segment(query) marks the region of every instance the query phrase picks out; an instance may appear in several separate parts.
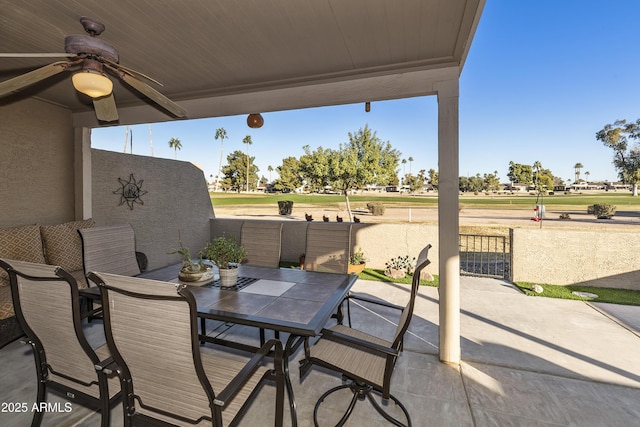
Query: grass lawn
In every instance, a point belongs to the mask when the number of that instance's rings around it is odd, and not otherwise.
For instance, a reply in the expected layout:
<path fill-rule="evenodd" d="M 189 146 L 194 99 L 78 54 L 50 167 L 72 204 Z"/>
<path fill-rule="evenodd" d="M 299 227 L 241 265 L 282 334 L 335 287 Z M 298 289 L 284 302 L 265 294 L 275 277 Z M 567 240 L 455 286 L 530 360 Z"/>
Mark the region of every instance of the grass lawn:
<path fill-rule="evenodd" d="M 565 286 L 542 284 L 543 292 L 539 294 L 530 290 L 532 283 L 523 282 L 519 282 L 514 284 L 519 287 L 527 296 L 539 296 L 553 298 L 612 303 L 616 304 L 640 306 L 640 291 L 621 289 L 603 288 L 580 286 L 572 286 L 574 285 Z M 598 295 L 598 298 L 592 299 L 579 296 L 573 294 L 574 291 L 579 292 L 586 292 Z"/>
<path fill-rule="evenodd" d="M 640 291 L 622 289 L 602 288 L 579 286 L 542 285 L 544 291 L 540 294 L 534 292 L 530 290 L 532 283 L 519 282 L 514 284 L 528 296 L 539 296 L 553 298 L 611 303 L 625 305 L 631 305 L 640 306 Z M 384 271 L 376 269 L 366 269 L 359 275 L 359 279 L 387 282 L 411 284 L 412 276 L 408 276 L 403 279 L 392 279 L 384 275 Z M 586 292 L 598 295 L 598 298 L 593 299 L 581 297 L 573 294 L 572 291 Z M 421 281 L 420 285 L 437 287 L 439 284 L 439 277 L 434 274 L 434 280 L 430 282 L 425 280 Z"/>
<path fill-rule="evenodd" d="M 411 284 L 414 277 L 409 275 L 404 278 L 400 279 L 393 279 L 384 275 L 384 270 L 376 269 L 370 269 L 366 268 L 363 272 L 358 275 L 360 279 L 377 281 L 398 283 L 405 284 Z M 420 280 L 420 285 L 437 287 L 439 284 L 439 277 L 436 274 L 433 281 Z"/>
<path fill-rule="evenodd" d="M 295 204 L 310 205 L 318 205 L 330 207 L 337 206 L 345 201 L 343 196 L 331 194 L 271 194 L 257 193 L 253 194 L 237 193 L 212 193 L 211 198 L 214 206 L 269 205 L 277 205 L 277 201 L 290 200 Z M 545 196 L 541 202 L 555 209 L 584 209 L 591 204 L 602 203 L 611 204 L 617 206 L 619 210 L 640 210 L 640 197 L 633 197 L 630 192 L 609 192 L 595 193 L 581 194 L 558 194 Z M 536 204 L 537 198 L 528 194 L 516 195 L 507 194 L 485 195 L 462 194 L 459 200 L 460 208 L 505 209 L 517 209 L 528 208 Z M 383 202 L 384 206 L 411 207 L 436 207 L 438 203 L 437 193 L 430 193 L 426 195 L 401 195 L 397 193 L 369 193 L 364 192 L 349 197 L 354 208 L 365 207 L 367 202 Z"/>

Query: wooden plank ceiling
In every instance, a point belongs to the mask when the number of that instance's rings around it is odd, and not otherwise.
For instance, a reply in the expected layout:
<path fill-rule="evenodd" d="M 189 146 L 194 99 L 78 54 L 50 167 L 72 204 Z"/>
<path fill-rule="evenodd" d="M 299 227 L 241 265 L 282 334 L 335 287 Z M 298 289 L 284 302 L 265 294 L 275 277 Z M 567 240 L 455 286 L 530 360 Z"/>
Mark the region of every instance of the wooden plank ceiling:
<path fill-rule="evenodd" d="M 79 21 L 80 16 L 94 17 L 106 25 L 106 30 L 100 37 L 117 48 L 121 64 L 157 79 L 163 84 L 159 91 L 190 110 L 190 118 L 248 112 L 252 94 L 288 89 L 285 93 L 252 98 L 262 111 L 292 108 L 331 103 L 356 102 L 391 96 L 366 85 L 346 97 L 330 96 L 314 99 L 312 91 L 304 90 L 320 84 L 351 81 L 357 86 L 358 80 L 375 76 L 399 76 L 409 72 L 450 68 L 460 72 L 485 0 L 143 0 L 134 2 L 127 0 L 0 0 L 0 53 L 63 52 L 65 35 L 84 33 Z M 93 112 L 91 100 L 73 90 L 69 73 L 64 72 L 7 98 L 0 99 L 0 106 L 28 96 L 34 96 L 67 107 L 75 113 Z M 136 92 L 114 78 L 114 95 L 123 122 L 172 119 L 159 111 L 151 115 L 140 113 L 148 108 L 158 110 Z M 46 58 L 0 58 L 0 82 L 54 61 Z M 230 97 L 244 97 L 244 101 L 225 109 L 217 105 Z M 412 96 L 411 89 L 398 91 L 400 96 Z M 424 94 L 425 89 L 417 87 L 414 95 Z M 121 112 L 131 108 L 130 116 Z"/>

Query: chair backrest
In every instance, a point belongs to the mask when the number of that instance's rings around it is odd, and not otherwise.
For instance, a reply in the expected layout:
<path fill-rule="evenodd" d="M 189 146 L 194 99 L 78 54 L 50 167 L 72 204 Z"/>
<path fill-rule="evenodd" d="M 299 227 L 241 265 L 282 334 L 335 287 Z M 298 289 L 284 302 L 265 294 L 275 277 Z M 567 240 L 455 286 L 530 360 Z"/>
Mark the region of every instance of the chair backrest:
<path fill-rule="evenodd" d="M 47 367 L 49 379 L 83 391 L 94 397 L 99 397 L 95 365 L 100 361 L 83 334 L 77 283 L 71 275 L 59 267 L 13 260 L 0 259 L 0 266 L 9 273 L 13 302 L 16 315 L 25 333 L 34 344 L 37 351 L 43 351 L 44 355 L 40 365 Z"/>
<path fill-rule="evenodd" d="M 133 229 L 130 224 L 108 226 L 87 228 L 78 230 L 82 240 L 83 265 L 85 276 L 94 271 L 130 276 L 135 276 L 141 273 L 136 257 L 135 244 L 135 234 Z"/>
<path fill-rule="evenodd" d="M 342 273 L 346 274 L 348 269 L 350 249 L 351 223 L 318 223 L 310 222 L 307 227 L 305 258 L 304 266 L 305 270 L 312 270 L 326 272 Z"/>
<path fill-rule="evenodd" d="M 280 262 L 281 246 L 282 224 L 280 221 L 245 221 L 242 226 L 241 233 L 241 243 L 247 252 L 246 264 L 253 265 L 264 266 L 277 268 Z"/>
<path fill-rule="evenodd" d="M 430 262 L 428 258 L 428 253 L 432 245 L 428 244 L 420 253 L 416 262 L 416 267 L 413 276 L 409 301 L 402 313 L 394 337 L 392 347 L 398 349 L 401 347 L 404 337 L 404 335 L 408 328 L 411 320 L 415 304 L 415 300 L 419 289 L 421 272 Z"/>
<path fill-rule="evenodd" d="M 200 355 L 197 327 L 197 311 L 194 297 L 184 285 L 104 273 L 90 273 L 89 278 L 101 288 L 107 343 L 114 358 L 123 371 L 125 378 L 131 378 L 129 394 L 137 398 L 129 402 L 136 412 L 156 418 L 167 419 L 161 414 L 170 413 L 194 421 L 206 414 L 212 414 L 214 394 L 211 385 L 204 372 Z"/>

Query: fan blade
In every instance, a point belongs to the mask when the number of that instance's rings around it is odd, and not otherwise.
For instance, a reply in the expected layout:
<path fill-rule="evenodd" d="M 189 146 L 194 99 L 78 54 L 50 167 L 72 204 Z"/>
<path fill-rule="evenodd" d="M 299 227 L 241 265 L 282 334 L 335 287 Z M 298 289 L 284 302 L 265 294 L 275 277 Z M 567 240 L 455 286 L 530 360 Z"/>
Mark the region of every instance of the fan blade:
<path fill-rule="evenodd" d="M 185 118 L 187 115 L 187 111 L 148 85 L 134 77 L 124 72 L 120 72 L 119 75 L 125 82 L 174 115 L 179 118 Z"/>
<path fill-rule="evenodd" d="M 120 70 L 131 75 L 135 77 L 141 77 L 147 80 L 160 86 L 164 86 L 160 82 L 156 80 L 151 77 L 130 68 L 123 66 L 120 64 L 112 61 L 104 57 L 101 57 L 100 60 L 110 65 L 112 69 Z"/>
<path fill-rule="evenodd" d="M 64 53 L 0 53 L 0 58 L 48 58 L 67 57 L 71 57 L 75 56 L 74 54 Z"/>
<path fill-rule="evenodd" d="M 118 115 L 116 107 L 115 100 L 112 94 L 104 97 L 98 98 L 93 98 L 93 103 L 97 119 L 101 121 L 110 122 L 118 120 Z"/>
<path fill-rule="evenodd" d="M 24 88 L 68 69 L 70 65 L 74 65 L 74 63 L 65 61 L 60 61 L 45 66 L 0 83 L 0 97 L 20 90 Z"/>

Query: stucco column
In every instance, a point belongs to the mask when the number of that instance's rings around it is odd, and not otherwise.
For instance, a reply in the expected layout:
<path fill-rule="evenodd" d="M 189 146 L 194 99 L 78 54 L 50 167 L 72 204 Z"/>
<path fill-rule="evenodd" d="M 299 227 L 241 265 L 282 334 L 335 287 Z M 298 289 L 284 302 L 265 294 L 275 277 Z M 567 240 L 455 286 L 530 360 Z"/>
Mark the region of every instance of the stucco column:
<path fill-rule="evenodd" d="M 75 205 L 75 216 L 76 220 L 88 219 L 92 217 L 92 179 L 91 156 L 91 128 L 82 127 L 80 128 L 74 128 L 74 183 Z"/>
<path fill-rule="evenodd" d="M 459 176 L 459 103 L 458 79 L 438 83 L 438 155 L 439 169 L 438 192 L 439 252 L 439 299 L 439 329 L 440 339 L 439 344 L 440 360 L 445 363 L 459 364 L 460 360 L 460 287 L 459 232 L 459 188 L 458 184 Z"/>

